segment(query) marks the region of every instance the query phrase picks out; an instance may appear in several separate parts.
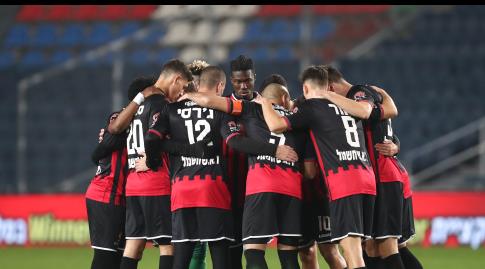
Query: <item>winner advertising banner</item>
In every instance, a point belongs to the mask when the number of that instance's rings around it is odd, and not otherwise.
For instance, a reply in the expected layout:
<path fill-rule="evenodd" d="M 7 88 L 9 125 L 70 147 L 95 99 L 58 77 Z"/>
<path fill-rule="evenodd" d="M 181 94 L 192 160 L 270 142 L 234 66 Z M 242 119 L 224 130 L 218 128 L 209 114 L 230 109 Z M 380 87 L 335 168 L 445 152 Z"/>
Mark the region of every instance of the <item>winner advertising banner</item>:
<path fill-rule="evenodd" d="M 21 246 L 64 246 L 89 245 L 89 232 L 84 195 L 80 194 L 60 194 L 58 195 L 8 195 L 0 196 L 0 246 L 12 245 Z M 485 246 L 485 192 L 414 192 L 413 199 L 416 235 L 409 243 L 414 245 L 451 247 L 460 245 L 469 246 L 475 249 Z"/>

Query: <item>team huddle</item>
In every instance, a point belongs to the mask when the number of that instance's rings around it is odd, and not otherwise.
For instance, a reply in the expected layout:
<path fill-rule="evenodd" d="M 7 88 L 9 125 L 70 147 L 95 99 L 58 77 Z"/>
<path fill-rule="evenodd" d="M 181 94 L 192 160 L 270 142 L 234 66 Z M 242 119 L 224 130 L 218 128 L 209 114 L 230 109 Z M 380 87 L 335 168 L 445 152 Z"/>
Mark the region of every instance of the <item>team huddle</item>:
<path fill-rule="evenodd" d="M 246 269 L 268 268 L 265 258 L 266 245 L 275 238 L 281 268 L 288 269 L 300 268 L 298 256 L 303 269 L 319 268 L 317 257 L 318 250 L 330 268 L 398 268 L 415 269 L 423 267 L 405 245 L 414 234 L 412 195 L 408 174 L 397 158 L 400 142 L 392 130 L 391 119 L 399 114 L 392 98 L 382 89 L 375 86 L 350 84 L 335 67 L 328 65 L 309 66 L 301 74 L 302 96 L 292 99 L 285 79 L 277 73 L 265 78 L 258 91 L 254 90 L 256 73 L 251 59 L 242 55 L 231 61 L 230 81 L 233 91 L 230 96 L 222 96 L 226 85 L 226 75 L 222 68 L 198 60 L 188 65 L 178 60 L 171 60 L 164 64 L 158 78 L 139 77 L 130 84 L 128 91 L 129 104 L 121 111 L 112 113 L 99 137 L 99 142 L 91 157 L 99 167 L 86 193 L 86 197 L 91 243 L 94 253 L 91 268 L 137 268 L 147 241 L 151 241 L 160 251 L 159 268 L 188 269 L 205 268 L 206 244 L 210 250 L 213 268 L 242 268 L 242 254 L 246 260 Z"/>

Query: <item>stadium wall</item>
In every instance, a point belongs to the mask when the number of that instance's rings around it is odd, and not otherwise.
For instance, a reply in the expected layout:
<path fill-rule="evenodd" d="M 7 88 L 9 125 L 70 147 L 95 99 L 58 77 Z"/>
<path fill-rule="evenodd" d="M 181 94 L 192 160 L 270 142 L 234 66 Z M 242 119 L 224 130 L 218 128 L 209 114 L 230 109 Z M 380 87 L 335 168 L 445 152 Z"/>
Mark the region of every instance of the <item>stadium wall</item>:
<path fill-rule="evenodd" d="M 53 246 L 84 246 L 89 245 L 89 234 L 84 196 L 79 194 L 60 195 L 6 195 L 0 196 L 0 246 L 28 246 L 32 247 Z M 437 245 L 452 247 L 463 245 L 467 245 L 475 249 L 485 246 L 485 192 L 415 192 L 413 196 L 416 235 L 409 243 L 426 247 Z"/>

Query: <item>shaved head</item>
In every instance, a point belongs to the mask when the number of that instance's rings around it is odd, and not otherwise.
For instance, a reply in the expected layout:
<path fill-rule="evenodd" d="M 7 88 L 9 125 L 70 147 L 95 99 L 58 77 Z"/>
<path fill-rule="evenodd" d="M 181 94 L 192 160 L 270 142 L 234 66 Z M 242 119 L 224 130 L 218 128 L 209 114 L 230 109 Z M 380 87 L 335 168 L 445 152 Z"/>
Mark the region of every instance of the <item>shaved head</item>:
<path fill-rule="evenodd" d="M 265 87 L 262 93 L 261 93 L 263 97 L 270 99 L 278 99 L 286 95 L 289 96 L 289 93 L 286 87 L 282 85 L 275 83 L 271 83 Z"/>

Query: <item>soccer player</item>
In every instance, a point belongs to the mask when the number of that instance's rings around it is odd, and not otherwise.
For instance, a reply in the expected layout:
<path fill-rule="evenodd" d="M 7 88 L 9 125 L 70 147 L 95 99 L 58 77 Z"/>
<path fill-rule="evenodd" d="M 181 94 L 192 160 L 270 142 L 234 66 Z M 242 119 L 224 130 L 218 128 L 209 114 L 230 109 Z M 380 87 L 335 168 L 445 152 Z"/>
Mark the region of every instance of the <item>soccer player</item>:
<path fill-rule="evenodd" d="M 242 255 L 243 251 L 242 240 L 242 218 L 244 205 L 245 189 L 248 167 L 247 156 L 245 153 L 239 152 L 230 147 L 225 144 L 224 149 L 227 154 L 227 172 L 230 179 L 230 189 L 232 196 L 232 205 L 234 220 L 234 232 L 235 240 L 230 247 L 231 257 L 231 269 L 242 269 Z M 231 100 L 246 100 L 251 101 L 259 95 L 254 90 L 256 75 L 252 59 L 244 55 L 240 55 L 230 62 L 231 75 L 230 79 L 233 91 L 230 95 Z M 235 121 L 241 134 L 244 134 L 244 127 L 240 121 Z"/>
<path fill-rule="evenodd" d="M 222 155 L 222 138 L 227 132 L 228 115 L 209 109 L 203 108 L 190 101 L 182 101 L 167 106 L 167 111 L 148 132 L 146 139 L 150 141 L 150 146 L 155 141 L 162 139 L 168 134 L 172 135 L 171 139 L 177 142 L 190 144 L 207 139 L 211 142 L 213 149 L 203 158 L 195 158 L 184 156 L 176 158 L 171 158 L 172 184 L 172 194 L 171 201 L 173 236 L 172 240 L 176 253 L 173 268 L 188 268 L 194 248 L 196 242 L 209 242 L 214 268 L 230 268 L 228 246 L 230 241 L 234 240 L 232 229 L 231 196 L 226 181 Z M 215 67 L 207 67 L 201 73 L 199 91 L 215 95 L 221 94 L 225 86 L 225 75 L 221 68 Z"/>
<path fill-rule="evenodd" d="M 331 242 L 339 242 L 344 251 L 344 255 L 348 268 L 365 268 L 361 246 L 362 238 L 369 238 L 371 234 L 374 201 L 376 192 L 375 177 L 368 159 L 368 154 L 365 148 L 363 132 L 361 123 L 330 101 L 321 99 L 309 99 L 328 89 L 328 72 L 322 68 L 317 66 L 311 66 L 302 73 L 303 90 L 306 100 L 294 114 L 282 117 L 273 109 L 270 101 L 263 97 L 262 104 L 265 121 L 272 132 L 279 133 L 289 130 L 296 129 L 309 130 L 318 159 L 321 171 L 327 185 L 329 199 L 331 236 Z M 363 114 L 367 111 L 359 106 L 354 109 Z"/>
<path fill-rule="evenodd" d="M 157 93 L 145 99 L 140 92 L 114 122 L 108 127 L 109 131 L 115 133 L 130 123 L 130 132 L 127 139 L 127 143 L 129 172 L 126 185 L 127 206 L 125 231 L 127 241 L 121 264 L 122 269 L 136 268 L 148 240 L 159 246 L 160 252 L 159 268 L 171 268 L 173 261 L 173 248 L 171 244 L 172 233 L 170 205 L 170 183 L 167 159 L 165 153 L 161 158 L 160 165 L 154 169 L 139 173 L 135 169 L 136 160 L 144 156 L 145 148 L 144 135 L 159 117 L 165 106 L 171 101 L 175 101 L 180 95 L 184 87 L 192 80 L 192 76 L 184 63 L 178 60 L 171 60 L 164 64 L 159 77 L 151 89 Z"/>
<path fill-rule="evenodd" d="M 336 93 L 361 102 L 368 102 L 373 108 L 370 117 L 363 122 L 365 130 L 367 147 L 376 177 L 378 194 L 376 198 L 373 234 L 373 239 L 366 242 L 366 250 L 369 268 L 378 268 L 380 263 L 387 268 L 393 268 L 400 269 L 404 268 L 398 249 L 398 239 L 402 236 L 403 196 L 410 197 L 403 189 L 403 180 L 407 175 L 406 171 L 396 158 L 380 154 L 375 148 L 375 144 L 393 140 L 393 133 L 390 118 L 397 116 L 397 110 L 391 97 L 383 90 L 374 86 L 362 85 L 352 85 L 344 79 L 341 73 L 335 68 L 331 66 L 324 66 L 329 74 L 329 84 L 330 90 Z"/>
<path fill-rule="evenodd" d="M 199 243 L 195 245 L 194 250 L 190 264 L 189 269 L 205 269 L 205 265 L 206 249 L 207 243 Z M 184 91 L 184 93 L 190 92 L 194 92 L 198 91 L 200 79 L 200 75 L 203 69 L 209 66 L 209 64 L 202 60 L 194 60 L 188 67 L 193 76 L 193 80 L 192 82 L 194 87 L 192 91 Z"/>
<path fill-rule="evenodd" d="M 104 132 L 102 139 L 92 154 L 92 159 L 94 163 L 98 165 L 97 171 L 86 192 L 86 203 L 91 243 L 94 253 L 91 269 L 118 269 L 120 265 L 120 261 L 125 241 L 124 236 L 125 210 L 125 195 L 124 190 L 127 171 L 126 133 L 113 135 L 108 132 Z M 118 116 L 119 112 L 115 112 L 110 115 L 107 125 Z"/>
<path fill-rule="evenodd" d="M 288 88 L 288 86 L 286 80 L 282 75 L 274 73 L 266 77 L 261 84 L 258 91 L 259 92 L 261 93 L 269 84 L 275 83 L 283 86 L 287 88 Z"/>

